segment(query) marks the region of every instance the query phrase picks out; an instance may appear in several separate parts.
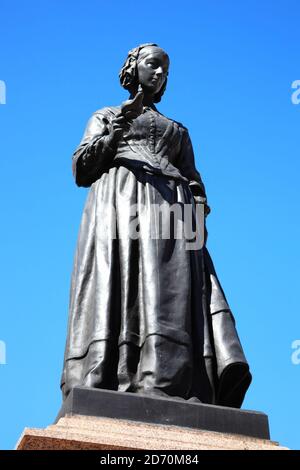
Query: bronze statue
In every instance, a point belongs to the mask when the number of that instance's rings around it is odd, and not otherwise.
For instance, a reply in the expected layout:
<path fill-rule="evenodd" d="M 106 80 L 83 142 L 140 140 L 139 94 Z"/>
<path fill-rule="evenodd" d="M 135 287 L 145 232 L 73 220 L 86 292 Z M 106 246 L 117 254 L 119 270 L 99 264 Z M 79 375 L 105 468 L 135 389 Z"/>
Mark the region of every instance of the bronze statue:
<path fill-rule="evenodd" d="M 61 385 L 64 399 L 75 385 L 151 395 L 169 396 L 227 406 L 240 407 L 251 380 L 251 375 L 235 327 L 234 319 L 219 282 L 205 244 L 195 249 L 186 249 L 185 240 L 174 235 L 174 221 L 163 217 L 159 224 L 153 206 L 166 205 L 190 206 L 195 220 L 197 207 L 204 208 L 205 217 L 209 212 L 204 185 L 195 166 L 193 150 L 187 127 L 159 113 L 154 103 L 159 103 L 166 89 L 169 64 L 168 54 L 156 44 L 144 44 L 131 50 L 120 73 L 120 83 L 131 95 L 121 106 L 109 106 L 95 112 L 89 120 L 84 136 L 73 157 L 73 173 L 78 186 L 90 187 L 81 223 L 71 284 L 68 332 Z M 132 237 L 132 209 L 133 205 L 136 209 L 135 227 L 139 237 Z M 160 236 L 165 225 L 171 231 L 167 239 Z"/>

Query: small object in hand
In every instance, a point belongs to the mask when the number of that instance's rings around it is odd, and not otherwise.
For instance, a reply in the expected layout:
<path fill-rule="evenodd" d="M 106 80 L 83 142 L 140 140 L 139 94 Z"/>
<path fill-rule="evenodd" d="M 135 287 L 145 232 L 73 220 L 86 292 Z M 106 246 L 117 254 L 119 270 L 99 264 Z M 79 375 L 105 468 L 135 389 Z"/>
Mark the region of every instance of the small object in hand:
<path fill-rule="evenodd" d="M 131 100 L 126 100 L 121 106 L 121 113 L 125 116 L 128 121 L 132 120 L 138 117 L 143 111 L 143 102 L 144 94 L 141 86 L 140 84 L 137 93 L 133 99 Z"/>

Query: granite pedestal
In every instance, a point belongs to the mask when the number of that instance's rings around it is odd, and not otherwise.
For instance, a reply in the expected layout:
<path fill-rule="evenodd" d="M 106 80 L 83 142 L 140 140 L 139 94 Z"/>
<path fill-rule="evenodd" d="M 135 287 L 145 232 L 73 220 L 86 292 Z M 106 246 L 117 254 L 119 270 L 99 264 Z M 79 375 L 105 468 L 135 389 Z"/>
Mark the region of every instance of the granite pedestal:
<path fill-rule="evenodd" d="M 62 406 L 54 424 L 45 429 L 25 429 L 16 447 L 21 450 L 32 449 L 55 449 L 150 450 L 189 450 L 264 449 L 274 450 L 282 448 L 270 440 L 268 417 L 263 413 L 190 402 L 177 398 L 152 396 L 79 387 L 74 388 Z"/>

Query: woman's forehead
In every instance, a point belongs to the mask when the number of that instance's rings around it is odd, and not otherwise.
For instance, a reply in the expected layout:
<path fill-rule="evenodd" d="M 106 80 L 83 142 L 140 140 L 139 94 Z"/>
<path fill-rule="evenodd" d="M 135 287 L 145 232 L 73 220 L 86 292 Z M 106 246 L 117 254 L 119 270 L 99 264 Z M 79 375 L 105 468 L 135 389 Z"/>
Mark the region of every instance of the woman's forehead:
<path fill-rule="evenodd" d="M 165 51 L 162 49 L 158 47 L 154 46 L 147 46 L 141 51 L 140 58 L 141 59 L 148 57 L 152 57 L 158 59 L 162 60 L 161 61 L 169 63 L 169 58 Z"/>

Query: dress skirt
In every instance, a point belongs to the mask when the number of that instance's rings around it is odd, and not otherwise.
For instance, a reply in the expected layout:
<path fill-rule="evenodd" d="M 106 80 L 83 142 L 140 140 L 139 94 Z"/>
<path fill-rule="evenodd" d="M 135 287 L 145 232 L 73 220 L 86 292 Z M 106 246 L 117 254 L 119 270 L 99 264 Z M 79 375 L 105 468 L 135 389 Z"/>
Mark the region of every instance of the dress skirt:
<path fill-rule="evenodd" d="M 61 387 L 65 398 L 75 385 L 147 394 L 169 395 L 187 399 L 196 398 L 203 402 L 240 406 L 251 376 L 235 328 L 234 321 L 206 248 L 187 249 L 187 241 L 180 230 L 185 218 L 184 205 L 190 206 L 195 220 L 195 202 L 189 187 L 185 181 L 120 165 L 110 168 L 91 186 L 83 213 L 78 240 L 71 283 L 68 333 Z M 169 209 L 176 204 L 176 216 L 160 212 L 159 208 Z"/>

